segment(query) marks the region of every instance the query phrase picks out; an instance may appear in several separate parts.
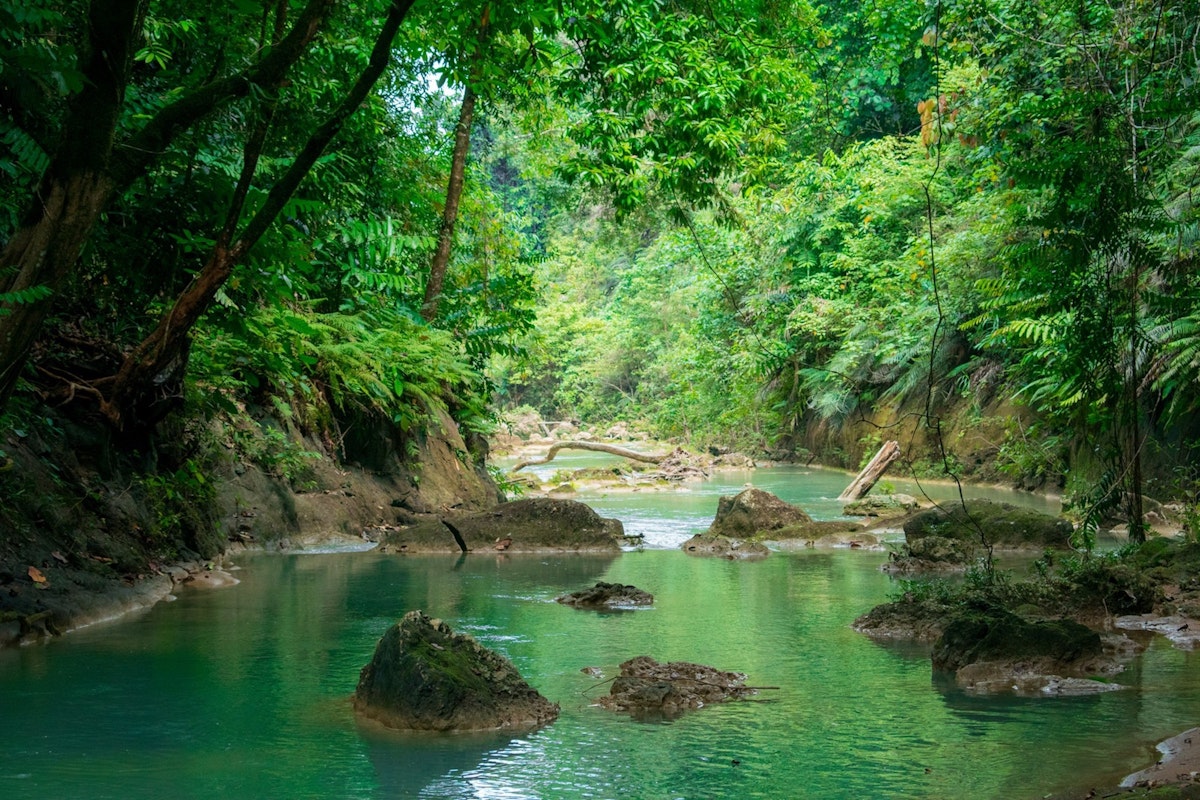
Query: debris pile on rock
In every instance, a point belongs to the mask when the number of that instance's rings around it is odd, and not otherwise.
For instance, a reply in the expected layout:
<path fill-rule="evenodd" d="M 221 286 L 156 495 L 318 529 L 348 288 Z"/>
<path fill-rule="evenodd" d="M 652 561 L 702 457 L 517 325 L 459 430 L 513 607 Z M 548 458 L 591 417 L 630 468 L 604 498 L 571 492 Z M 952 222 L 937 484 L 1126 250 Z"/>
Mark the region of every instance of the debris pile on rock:
<path fill-rule="evenodd" d="M 556 598 L 556 602 L 581 608 L 601 609 L 608 608 L 617 609 L 638 606 L 647 606 L 653 604 L 654 596 L 634 586 L 616 583 L 597 582 L 593 587 L 573 592 Z"/>
<path fill-rule="evenodd" d="M 758 693 L 755 688 L 745 686 L 745 674 L 718 670 L 712 667 L 685 662 L 660 663 L 648 656 L 639 656 L 620 664 L 620 674 L 613 682 L 609 695 L 599 698 L 598 704 L 613 711 L 625 712 L 637 717 L 673 717 L 708 704 L 744 698 Z"/>

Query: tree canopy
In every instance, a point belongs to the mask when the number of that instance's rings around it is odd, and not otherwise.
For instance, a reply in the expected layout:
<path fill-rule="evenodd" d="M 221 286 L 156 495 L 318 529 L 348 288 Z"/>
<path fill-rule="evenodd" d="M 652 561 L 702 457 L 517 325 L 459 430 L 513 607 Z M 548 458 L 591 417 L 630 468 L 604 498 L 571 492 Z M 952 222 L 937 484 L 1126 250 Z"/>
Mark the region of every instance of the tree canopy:
<path fill-rule="evenodd" d="M 964 403 L 984 415 L 1014 397 L 1028 409 L 996 433 L 995 459 L 1016 476 L 1061 480 L 1077 473 L 1103 477 L 1079 499 L 1089 519 L 1121 501 L 1138 520 L 1144 458 L 1161 446 L 1187 471 L 1200 366 L 1200 306 L 1196 276 L 1200 166 L 1200 15 L 1187 0 L 946 0 L 877 5 L 739 0 L 425 4 L 419 0 L 242 0 L 217 8 L 184 0 L 5 0 L 0 18 L 0 402 L 15 410 L 66 404 L 136 441 L 173 413 L 230 414 L 250 399 L 311 424 L 354 408 L 414 427 L 436 406 L 479 428 L 499 405 L 529 404 L 555 416 L 639 420 L 661 435 L 792 454 L 861 420 L 910 417 L 942 440 L 941 418 Z M 933 470 L 959 469 L 942 451 Z"/>

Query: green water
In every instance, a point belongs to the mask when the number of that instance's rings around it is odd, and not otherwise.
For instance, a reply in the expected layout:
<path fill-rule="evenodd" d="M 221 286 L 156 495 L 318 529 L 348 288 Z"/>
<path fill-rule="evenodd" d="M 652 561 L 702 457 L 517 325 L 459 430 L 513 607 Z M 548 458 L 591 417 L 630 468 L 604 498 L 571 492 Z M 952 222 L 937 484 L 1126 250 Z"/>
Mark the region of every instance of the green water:
<path fill-rule="evenodd" d="M 591 505 L 603 515 L 621 519 L 627 532 L 645 535 L 648 546 L 674 548 L 711 522 L 719 496 L 733 494 L 750 485 L 773 493 L 785 501 L 800 505 L 816 520 L 841 519 L 842 502 L 836 499 L 852 477 L 843 471 L 813 466 L 780 466 L 753 470 L 718 471 L 709 480 L 685 483 L 671 489 L 614 489 L 582 491 L 572 496 Z M 528 472 L 547 482 L 557 471 L 567 472 L 586 467 L 605 467 L 626 463 L 618 457 L 578 451 L 565 451 L 548 464 L 527 468 Z M 1008 502 L 1047 513 L 1058 514 L 1062 505 L 1057 499 L 1001 488 L 968 486 L 963 489 L 966 498 Z M 928 500 L 940 502 L 958 500 L 958 487 L 949 483 L 917 482 L 907 479 L 881 481 L 880 486 Z M 518 459 L 506 458 L 496 462 L 503 468 L 511 467 Z"/>
<path fill-rule="evenodd" d="M 1200 713 L 1200 675 L 1193 656 L 1156 643 L 1120 681 L 1133 688 L 1092 698 L 978 699 L 935 684 L 922 647 L 881 646 L 849 630 L 849 623 L 892 590 L 879 568 L 883 553 L 847 550 L 786 553 L 755 563 L 694 559 L 676 551 L 649 550 L 610 557 L 408 557 L 352 553 L 239 556 L 241 585 L 220 591 L 191 591 L 134 619 L 89 628 L 43 645 L 0 652 L 0 798 L 712 798 L 735 797 L 912 798 L 1029 798 L 1096 778 L 1118 779 L 1151 758 L 1153 743 L 1196 723 Z M 543 730 L 518 736 L 412 736 L 357 724 L 348 703 L 359 673 L 385 628 L 412 608 L 421 608 L 509 656 L 532 684 L 563 707 L 560 720 Z M 637 723 L 589 705 L 602 686 L 579 669 L 598 665 L 610 676 L 619 662 L 639 653 L 745 671 L 753 685 L 775 686 L 751 702 L 713 706 L 668 723 Z M 598 580 L 631 582 L 657 594 L 652 609 L 611 614 L 577 611 L 552 602 L 555 595 Z M 623 501 L 640 515 L 659 500 L 637 494 Z"/>

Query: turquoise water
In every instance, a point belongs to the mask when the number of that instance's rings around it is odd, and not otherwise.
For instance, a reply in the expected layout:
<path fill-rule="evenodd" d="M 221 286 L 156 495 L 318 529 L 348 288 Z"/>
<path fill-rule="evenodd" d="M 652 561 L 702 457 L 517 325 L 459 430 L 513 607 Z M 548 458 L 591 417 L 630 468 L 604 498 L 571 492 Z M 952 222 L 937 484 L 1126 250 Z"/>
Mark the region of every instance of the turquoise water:
<path fill-rule="evenodd" d="M 85 629 L 44 645 L 0 652 L 0 798 L 710 798 L 733 797 L 913 798 L 1030 798 L 1096 778 L 1117 779 L 1151 759 L 1153 743 L 1194 724 L 1200 715 L 1200 682 L 1194 656 L 1157 643 L 1120 681 L 1132 689 L 1089 698 L 972 698 L 933 682 L 924 647 L 879 645 L 849 630 L 849 623 L 894 588 L 879 568 L 885 554 L 850 550 L 780 553 L 753 564 L 692 558 L 676 551 L 649 550 L 608 557 L 522 557 L 478 553 L 459 558 L 345 553 L 238 556 L 240 585 L 222 591 L 192 591 L 135 618 Z M 402 614 L 418 607 L 511 657 L 531 684 L 563 707 L 559 721 L 533 734 L 482 736 L 407 736 L 357 723 L 347 701 L 379 635 Z M 607 687 L 579 670 L 595 665 L 611 676 L 621 660 L 640 654 L 702 662 L 747 673 L 752 685 L 772 686 L 750 702 L 708 707 L 669 723 L 638 723 L 592 706 L 590 699 Z M 611 614 L 578 611 L 553 603 L 554 596 L 599 580 L 634 583 L 657 595 L 651 609 Z"/>
<path fill-rule="evenodd" d="M 570 495 L 593 506 L 600 514 L 621 519 L 627 532 L 645 535 L 648 547 L 675 548 L 711 521 L 720 495 L 732 495 L 751 485 L 773 493 L 785 501 L 800 505 L 816 520 L 840 519 L 843 504 L 836 499 L 853 477 L 842 471 L 815 466 L 781 466 L 753 470 L 734 470 L 715 472 L 709 480 L 684 483 L 669 489 L 595 489 Z M 605 467 L 626 463 L 622 458 L 581 451 L 564 451 L 548 464 L 525 469 L 546 482 L 558 471 L 568 472 L 585 467 Z M 1061 504 L 1057 499 L 1003 488 L 964 486 L 965 497 L 1006 502 L 1052 514 L 1060 513 Z M 888 479 L 880 482 L 877 492 L 884 487 L 928 501 L 944 502 L 958 500 L 958 488 L 951 483 L 917 482 L 906 479 Z M 510 468 L 518 459 L 506 458 L 497 461 L 501 467 Z"/>

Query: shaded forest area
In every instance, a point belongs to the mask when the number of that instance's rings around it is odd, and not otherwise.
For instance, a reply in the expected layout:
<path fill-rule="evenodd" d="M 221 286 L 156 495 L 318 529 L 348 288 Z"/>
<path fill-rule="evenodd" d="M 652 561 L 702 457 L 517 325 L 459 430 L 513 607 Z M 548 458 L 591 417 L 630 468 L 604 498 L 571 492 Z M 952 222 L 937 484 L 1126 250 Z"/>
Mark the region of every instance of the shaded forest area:
<path fill-rule="evenodd" d="M 146 517 L 120 534 L 136 538 L 141 556 L 217 548 L 207 507 L 231 458 L 305 491 L 317 456 L 377 468 L 368 434 L 387 440 L 415 488 L 422 442 L 451 423 L 463 430 L 462 462 L 479 468 L 500 409 L 530 405 L 550 417 L 634 421 L 662 438 L 854 465 L 886 438 L 908 439 L 908 469 L 922 475 L 992 478 L 1067 491 L 1086 532 L 1119 506 L 1139 537 L 1142 494 L 1179 498 L 1194 515 L 1200 482 L 1194 451 L 1200 358 L 1200 288 L 1195 270 L 1200 233 L 1200 20 L 1192 2 L 963 0 L 882 4 L 787 2 L 425 3 L 408 0 L 240 0 L 218 8 L 185 0 L 5 0 L 0 18 L 0 522 L 6 532 L 69 524 L 78 507 L 112 529 L 114 497 L 136 495 Z"/>

